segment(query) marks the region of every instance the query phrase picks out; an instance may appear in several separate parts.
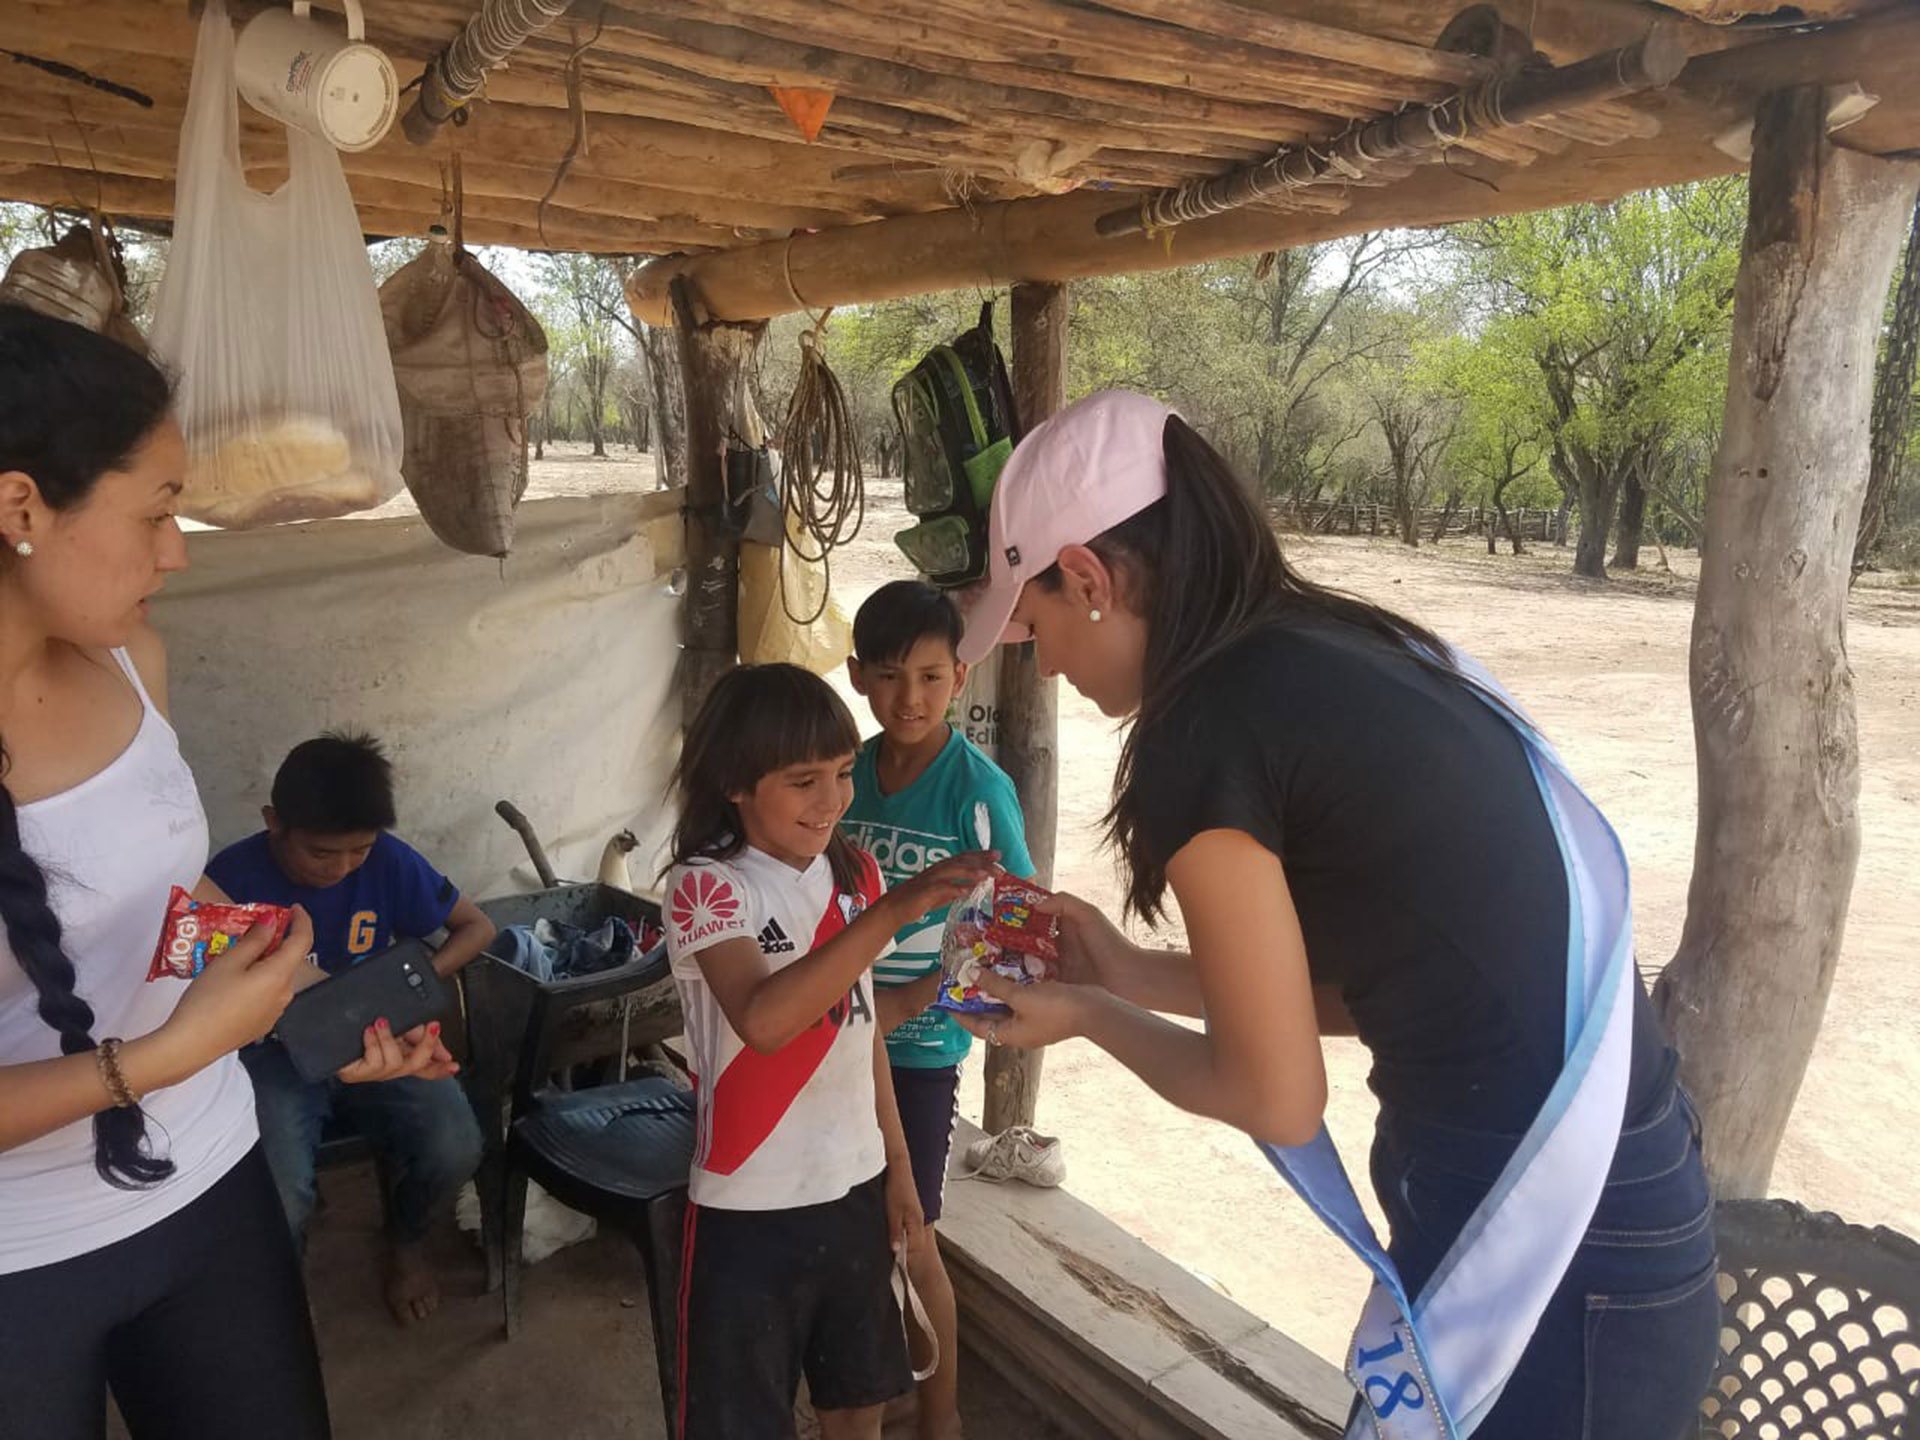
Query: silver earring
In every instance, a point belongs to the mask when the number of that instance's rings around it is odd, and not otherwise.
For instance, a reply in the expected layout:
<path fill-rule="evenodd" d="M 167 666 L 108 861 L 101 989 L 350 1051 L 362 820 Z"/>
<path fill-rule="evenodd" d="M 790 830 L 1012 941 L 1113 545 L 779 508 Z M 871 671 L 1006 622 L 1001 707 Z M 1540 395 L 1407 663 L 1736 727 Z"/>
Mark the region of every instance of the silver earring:
<path fill-rule="evenodd" d="M 1089 620 L 1094 623 L 1099 623 L 1103 617 L 1102 612 L 1096 608 L 1089 611 Z"/>
<path fill-rule="evenodd" d="M 13 547 L 17 555 L 23 558 L 30 557 L 34 552 L 34 547 L 29 540 L 21 539 Z"/>

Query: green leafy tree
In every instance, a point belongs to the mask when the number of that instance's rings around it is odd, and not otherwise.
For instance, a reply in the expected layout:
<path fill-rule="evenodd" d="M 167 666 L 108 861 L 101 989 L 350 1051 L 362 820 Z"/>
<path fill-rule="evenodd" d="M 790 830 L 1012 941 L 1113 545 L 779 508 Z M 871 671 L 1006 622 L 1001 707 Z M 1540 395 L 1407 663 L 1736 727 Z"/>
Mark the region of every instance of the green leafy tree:
<path fill-rule="evenodd" d="M 1505 533 L 1516 556 L 1524 551 L 1523 537 L 1508 507 L 1557 504 L 1560 494 L 1546 467 L 1550 421 L 1536 368 L 1509 346 L 1457 334 L 1430 346 L 1423 365 L 1433 384 L 1456 401 L 1460 409 L 1445 463 L 1461 479 L 1466 500 L 1494 509 L 1498 521 L 1486 527 L 1488 554 L 1495 553 L 1499 533 Z"/>
<path fill-rule="evenodd" d="M 1744 181 L 1724 180 L 1635 195 L 1614 203 L 1487 220 L 1454 229 L 1454 254 L 1479 311 L 1483 341 L 1535 366 L 1546 399 L 1550 470 L 1581 511 L 1581 532 L 1574 563 L 1577 574 L 1604 579 L 1607 544 L 1617 519 L 1622 521 L 1614 561 L 1619 567 L 1636 564 L 1648 495 L 1664 486 L 1690 427 L 1697 427 L 1724 386 L 1733 283 L 1744 219 Z"/>

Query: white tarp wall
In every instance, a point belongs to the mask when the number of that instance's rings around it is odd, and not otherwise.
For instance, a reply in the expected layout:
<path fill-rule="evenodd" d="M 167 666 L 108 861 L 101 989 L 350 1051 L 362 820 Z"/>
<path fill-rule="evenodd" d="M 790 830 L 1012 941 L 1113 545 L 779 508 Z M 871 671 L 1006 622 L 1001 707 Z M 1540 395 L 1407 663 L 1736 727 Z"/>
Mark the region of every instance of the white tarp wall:
<path fill-rule="evenodd" d="M 204 531 L 188 536 L 192 568 L 171 580 L 153 615 L 169 646 L 171 710 L 208 810 L 216 849 L 259 828 L 273 773 L 292 745 L 329 729 L 364 729 L 384 741 L 398 773 L 398 832 L 475 899 L 538 887 L 520 839 L 492 813 L 496 800 L 511 799 L 530 818 L 561 879 L 593 879 L 605 841 L 621 828 L 632 828 L 643 843 L 631 858 L 635 889 L 649 889 L 667 828 L 666 785 L 677 745 L 678 600 L 668 591 L 680 496 L 658 493 L 531 501 L 521 507 L 514 550 L 504 563 L 449 551 L 416 519 L 332 521 L 247 532 Z"/>

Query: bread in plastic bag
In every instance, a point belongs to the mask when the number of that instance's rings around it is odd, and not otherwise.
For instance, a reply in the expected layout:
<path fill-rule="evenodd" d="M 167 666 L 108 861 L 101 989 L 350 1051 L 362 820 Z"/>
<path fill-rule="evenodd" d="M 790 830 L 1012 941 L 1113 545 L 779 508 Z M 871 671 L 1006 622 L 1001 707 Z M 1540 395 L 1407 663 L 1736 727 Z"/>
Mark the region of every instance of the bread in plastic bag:
<path fill-rule="evenodd" d="M 476 555 L 502 556 L 512 548 L 515 509 L 528 484 L 528 418 L 540 405 L 548 384 L 547 339 L 537 320 L 509 290 L 458 243 L 436 236 L 421 254 L 389 278 L 378 292 L 405 426 L 402 477 L 434 534 L 449 547 Z"/>
<path fill-rule="evenodd" d="M 181 131 L 173 240 L 157 299 L 150 344 L 177 375 L 177 409 L 188 444 L 189 464 L 182 514 L 230 529 L 341 515 L 378 506 L 399 491 L 403 425 L 377 295 L 358 217 L 336 151 L 305 130 L 286 128 L 290 178 L 271 195 L 252 190 L 241 166 L 232 27 L 222 0 L 208 0 L 200 20 L 186 117 Z"/>

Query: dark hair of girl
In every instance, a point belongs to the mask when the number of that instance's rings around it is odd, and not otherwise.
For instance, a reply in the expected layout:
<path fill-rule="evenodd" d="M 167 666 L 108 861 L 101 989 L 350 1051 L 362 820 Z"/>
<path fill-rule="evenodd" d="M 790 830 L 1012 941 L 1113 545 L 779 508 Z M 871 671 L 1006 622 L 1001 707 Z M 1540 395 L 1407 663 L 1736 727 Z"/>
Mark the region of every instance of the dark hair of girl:
<path fill-rule="evenodd" d="M 167 416 L 172 399 L 169 381 L 152 363 L 116 341 L 16 305 L 0 304 L 0 473 L 19 471 L 32 478 L 45 504 L 59 512 L 83 504 L 102 475 L 122 469 Z M 63 1055 L 94 1050 L 93 1010 L 75 991 L 76 972 L 63 947 L 61 922 L 49 903 L 46 876 L 22 845 L 16 808 L 4 784 L 8 756 L 0 741 L 0 916 L 14 960 L 37 990 L 39 1015 L 59 1034 Z M 103 1110 L 94 1116 L 95 1166 L 104 1181 L 127 1190 L 157 1183 L 173 1173 L 173 1162 L 151 1152 L 144 1111 L 132 1107 Z M 23 563 L 0 551 L 0 565 Z"/>
<path fill-rule="evenodd" d="M 732 796 L 752 792 L 764 777 L 795 765 L 812 764 L 852 757 L 860 747 L 859 728 L 842 700 L 824 680 L 801 668 L 786 663 L 738 667 L 722 677 L 709 692 L 687 732 L 674 776 L 681 807 L 671 844 L 672 863 L 685 864 L 699 858 L 730 859 L 747 846 L 742 819 Z M 836 828 L 826 850 L 835 885 L 847 894 L 858 890 L 862 874 L 852 846 Z"/>
<path fill-rule="evenodd" d="M 1423 627 L 1376 605 L 1309 581 L 1287 564 L 1271 526 L 1226 460 L 1178 416 L 1169 416 L 1162 436 L 1168 488 L 1165 497 L 1094 539 L 1089 547 L 1123 578 L 1131 608 L 1146 618 L 1148 635 L 1140 708 L 1124 742 L 1106 821 L 1110 841 L 1129 869 L 1128 908 L 1146 921 L 1158 919 L 1164 911 L 1165 857 L 1154 856 L 1146 842 L 1136 773 L 1141 744 L 1210 661 L 1260 626 L 1292 617 L 1316 617 L 1351 626 L 1403 650 L 1423 667 L 1457 678 L 1445 644 Z M 1045 588 L 1057 591 L 1062 579 L 1057 565 L 1035 578 Z"/>

